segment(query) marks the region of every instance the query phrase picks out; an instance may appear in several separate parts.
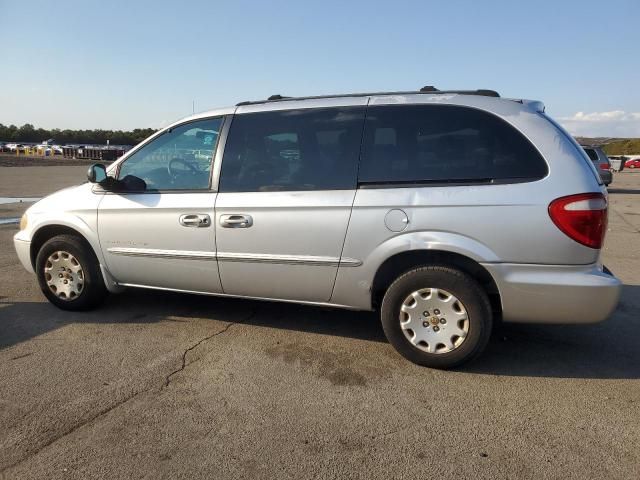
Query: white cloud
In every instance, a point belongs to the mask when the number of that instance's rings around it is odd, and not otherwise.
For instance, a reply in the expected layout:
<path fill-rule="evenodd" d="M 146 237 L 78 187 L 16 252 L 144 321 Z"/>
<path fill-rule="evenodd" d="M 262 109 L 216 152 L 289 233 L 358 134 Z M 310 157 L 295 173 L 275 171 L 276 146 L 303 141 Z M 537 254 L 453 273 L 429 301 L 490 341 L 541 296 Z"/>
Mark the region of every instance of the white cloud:
<path fill-rule="evenodd" d="M 571 134 L 576 136 L 599 137 L 640 137 L 640 113 L 617 110 L 606 112 L 594 112 L 588 113 L 582 112 L 578 112 L 572 116 L 559 118 L 558 120 Z"/>

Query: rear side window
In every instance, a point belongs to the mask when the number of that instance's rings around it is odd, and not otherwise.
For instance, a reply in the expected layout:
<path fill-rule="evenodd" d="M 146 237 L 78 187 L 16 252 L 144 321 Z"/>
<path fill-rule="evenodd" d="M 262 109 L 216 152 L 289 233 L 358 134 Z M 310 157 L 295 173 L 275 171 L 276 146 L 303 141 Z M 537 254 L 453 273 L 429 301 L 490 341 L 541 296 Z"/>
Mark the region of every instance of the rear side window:
<path fill-rule="evenodd" d="M 368 109 L 359 178 L 360 183 L 481 182 L 497 180 L 528 181 L 544 177 L 548 171 L 546 163 L 540 154 L 526 138 L 512 126 L 494 115 L 472 108 L 444 105 L 420 105 L 394 106 L 373 106 Z"/>
<path fill-rule="evenodd" d="M 364 117 L 364 107 L 333 108 L 294 110 L 239 114 L 234 117 L 226 144 L 222 165 L 219 191 L 225 192 L 354 189 L 357 182 L 357 167 Z"/>

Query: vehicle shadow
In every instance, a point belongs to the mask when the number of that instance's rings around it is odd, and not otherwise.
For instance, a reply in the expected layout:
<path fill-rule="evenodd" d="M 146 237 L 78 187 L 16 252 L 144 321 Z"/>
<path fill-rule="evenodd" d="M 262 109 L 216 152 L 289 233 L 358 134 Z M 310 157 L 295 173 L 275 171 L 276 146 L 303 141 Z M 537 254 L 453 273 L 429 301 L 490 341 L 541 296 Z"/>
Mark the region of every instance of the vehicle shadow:
<path fill-rule="evenodd" d="M 337 336 L 363 341 L 387 343 L 376 313 L 368 312 L 357 312 L 292 304 L 236 299 L 230 299 L 153 291 L 131 290 L 113 297 L 101 308 L 91 312 L 62 312 L 46 302 L 14 302 L 0 298 L 0 350 L 4 349 L 72 323 L 127 323 L 144 324 L 158 322 L 188 322 L 192 319 L 206 319 L 315 334 Z M 640 336 L 640 286 L 625 285 L 619 308 L 608 321 L 595 325 L 570 325 L 566 326 L 505 324 L 496 328 L 485 353 L 471 364 L 458 368 L 459 373 L 509 376 L 601 379 L 640 379 L 640 351 L 637 347 L 637 340 Z"/>
<path fill-rule="evenodd" d="M 534 325 L 502 324 L 496 329 L 488 347 L 481 358 L 462 370 L 471 373 L 511 376 L 604 379 L 640 379 L 640 351 L 637 347 L 637 340 L 640 336 L 640 286 L 625 285 L 618 308 L 609 319 L 602 323 L 591 325 Z"/>
<path fill-rule="evenodd" d="M 85 312 L 65 312 L 46 302 L 14 302 L 0 296 L 0 350 L 7 348 L 69 324 L 80 323 L 93 323 L 97 324 L 120 323 L 148 324 L 158 322 L 187 322 L 191 319 L 206 319 L 264 327 L 346 337 L 367 341 L 387 342 L 374 312 L 358 312 L 277 302 L 225 298 L 137 289 L 131 289 L 119 295 L 112 295 L 104 305 L 93 311 Z"/>

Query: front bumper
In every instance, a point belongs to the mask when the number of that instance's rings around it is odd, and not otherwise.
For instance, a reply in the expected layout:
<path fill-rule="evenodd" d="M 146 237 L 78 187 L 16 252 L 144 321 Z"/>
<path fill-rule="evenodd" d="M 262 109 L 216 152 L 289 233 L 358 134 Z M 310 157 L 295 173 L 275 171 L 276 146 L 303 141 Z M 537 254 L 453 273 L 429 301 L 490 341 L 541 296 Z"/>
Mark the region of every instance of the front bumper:
<path fill-rule="evenodd" d="M 508 322 L 562 324 L 596 323 L 605 320 L 616 308 L 621 290 L 621 283 L 616 277 L 604 270 L 601 265 L 596 264 L 584 266 L 560 266 L 513 264 L 483 264 L 493 277 L 498 287 L 501 298 L 503 321 Z"/>
<path fill-rule="evenodd" d="M 27 240 L 20 238 L 22 232 L 20 232 L 14 236 L 14 247 L 16 251 L 18 257 L 24 268 L 31 273 L 35 273 L 31 261 L 31 257 L 30 252 L 31 242 Z"/>

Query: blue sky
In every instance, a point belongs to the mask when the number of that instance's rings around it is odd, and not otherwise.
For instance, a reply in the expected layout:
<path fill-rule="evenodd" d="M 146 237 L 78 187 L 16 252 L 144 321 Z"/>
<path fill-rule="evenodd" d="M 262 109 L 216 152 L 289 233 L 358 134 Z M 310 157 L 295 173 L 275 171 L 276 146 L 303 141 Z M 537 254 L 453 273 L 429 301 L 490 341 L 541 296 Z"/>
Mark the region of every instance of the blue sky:
<path fill-rule="evenodd" d="M 491 88 L 508 97 L 533 98 L 544 101 L 549 113 L 578 135 L 640 136 L 640 1 L 454 1 L 309 1 L 196 1 L 0 0 L 0 123 L 20 125 L 29 122 L 38 127 L 127 129 L 139 127 L 158 127 L 191 113 L 193 100 L 198 111 L 274 94 L 307 95 L 363 91 L 408 90 L 431 84 L 443 89 Z"/>

